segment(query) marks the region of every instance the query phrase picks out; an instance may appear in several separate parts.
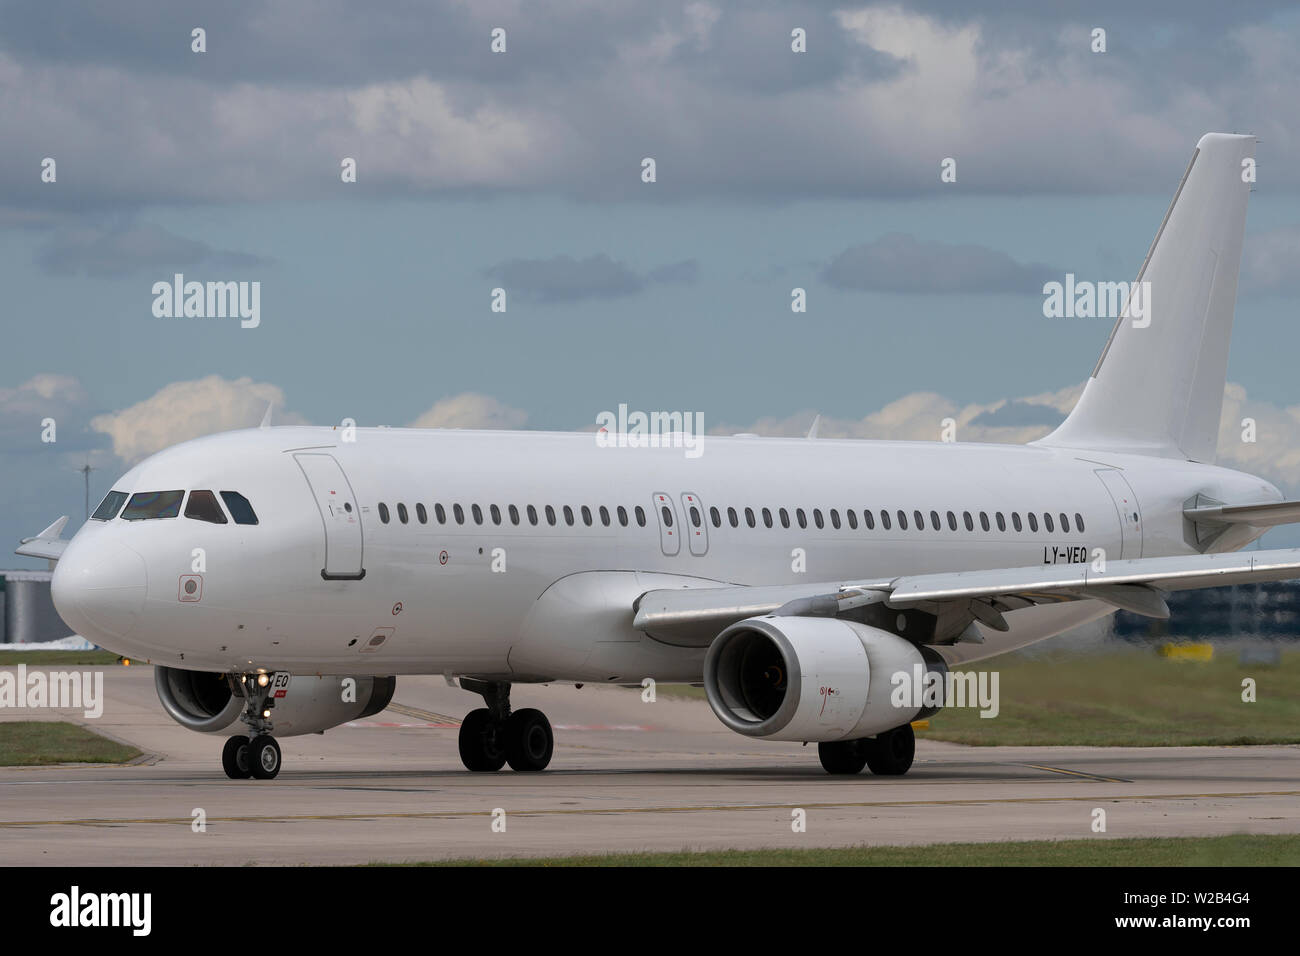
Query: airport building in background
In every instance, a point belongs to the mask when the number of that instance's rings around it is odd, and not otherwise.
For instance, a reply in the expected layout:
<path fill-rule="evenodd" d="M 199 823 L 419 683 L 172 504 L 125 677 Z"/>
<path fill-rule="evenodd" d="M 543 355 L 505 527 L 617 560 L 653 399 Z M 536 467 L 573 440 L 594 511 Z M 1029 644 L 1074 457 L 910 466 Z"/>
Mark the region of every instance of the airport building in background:
<path fill-rule="evenodd" d="M 0 570 L 0 643 L 35 643 L 55 640 L 69 636 L 73 631 L 59 618 L 51 597 L 52 570 Z"/>

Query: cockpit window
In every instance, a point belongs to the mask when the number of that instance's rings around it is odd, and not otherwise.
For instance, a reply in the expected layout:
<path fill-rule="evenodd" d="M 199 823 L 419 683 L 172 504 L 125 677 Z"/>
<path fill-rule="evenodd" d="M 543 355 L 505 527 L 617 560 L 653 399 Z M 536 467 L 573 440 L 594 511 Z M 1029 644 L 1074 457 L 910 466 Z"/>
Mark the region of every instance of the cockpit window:
<path fill-rule="evenodd" d="M 238 492 L 230 491 L 221 491 L 220 493 L 235 523 L 245 525 L 258 525 L 258 519 L 248 499 Z"/>
<path fill-rule="evenodd" d="M 139 520 L 159 518 L 173 518 L 179 514 L 181 502 L 184 496 L 184 490 L 173 491 L 139 492 L 133 495 L 120 516 L 125 520 Z"/>
<path fill-rule="evenodd" d="M 117 514 L 128 497 L 126 493 L 114 490 L 109 492 L 92 515 L 92 519 L 106 521 L 112 520 Z"/>
<path fill-rule="evenodd" d="M 191 492 L 185 508 L 185 517 L 218 524 L 227 524 L 227 519 L 212 491 L 208 490 L 195 490 Z"/>

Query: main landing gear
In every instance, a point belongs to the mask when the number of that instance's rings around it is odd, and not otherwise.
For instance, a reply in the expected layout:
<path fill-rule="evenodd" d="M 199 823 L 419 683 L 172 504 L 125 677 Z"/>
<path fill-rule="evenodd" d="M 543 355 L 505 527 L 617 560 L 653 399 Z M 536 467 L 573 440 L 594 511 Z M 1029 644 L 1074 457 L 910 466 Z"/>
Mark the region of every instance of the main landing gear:
<path fill-rule="evenodd" d="M 907 724 L 881 733 L 873 737 L 842 741 L 824 742 L 818 744 L 818 754 L 824 769 L 831 774 L 857 774 L 866 766 L 876 775 L 891 776 L 905 774 L 912 765 L 915 752 L 915 736 L 911 724 Z"/>
<path fill-rule="evenodd" d="M 516 771 L 532 772 L 544 770 L 551 760 L 554 747 L 553 733 L 548 720 L 540 710 L 527 708 L 511 712 L 509 699 L 510 683 L 460 678 L 459 683 L 462 688 L 482 695 L 487 706 L 471 711 L 462 722 L 459 734 L 459 751 L 464 766 L 471 771 L 490 772 L 500 770 L 506 762 Z"/>
<path fill-rule="evenodd" d="M 231 680 L 237 682 L 245 701 L 245 708 L 239 719 L 249 727 L 248 733 L 231 736 L 224 745 L 221 763 L 227 776 L 233 779 L 274 779 L 281 769 L 281 750 L 271 733 L 272 727 L 270 716 L 275 701 L 271 694 L 271 675 L 264 673 L 257 674 L 232 675 Z"/>

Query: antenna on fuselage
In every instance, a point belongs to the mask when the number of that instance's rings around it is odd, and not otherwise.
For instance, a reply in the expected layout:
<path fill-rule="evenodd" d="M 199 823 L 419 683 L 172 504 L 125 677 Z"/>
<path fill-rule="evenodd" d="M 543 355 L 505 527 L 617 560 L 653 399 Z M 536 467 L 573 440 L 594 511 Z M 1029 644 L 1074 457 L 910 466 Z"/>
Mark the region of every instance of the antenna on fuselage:
<path fill-rule="evenodd" d="M 818 413 L 815 417 L 809 430 L 806 437 L 808 439 L 814 439 L 817 437 L 820 421 L 820 414 Z"/>
<path fill-rule="evenodd" d="M 260 423 L 259 428 L 264 429 L 271 427 L 273 403 L 268 403 L 268 407 Z"/>

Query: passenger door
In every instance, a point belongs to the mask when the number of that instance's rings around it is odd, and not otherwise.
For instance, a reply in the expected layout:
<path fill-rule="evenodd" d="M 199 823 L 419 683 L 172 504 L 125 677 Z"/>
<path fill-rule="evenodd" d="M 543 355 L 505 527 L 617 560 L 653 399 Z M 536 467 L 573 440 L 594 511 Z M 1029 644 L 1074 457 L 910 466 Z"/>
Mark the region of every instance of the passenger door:
<path fill-rule="evenodd" d="M 326 551 L 325 564 L 320 576 L 327 580 L 359 580 L 365 576 L 363 564 L 363 535 L 358 504 L 342 468 L 333 456 L 325 453 L 301 453 L 293 455 L 302 470 L 317 505 L 324 525 Z"/>
<path fill-rule="evenodd" d="M 1106 488 L 1114 503 L 1119 520 L 1121 533 L 1121 553 L 1118 557 L 1122 559 L 1140 558 L 1142 554 L 1142 540 L 1140 510 L 1136 497 L 1131 487 L 1118 469 L 1099 469 L 1095 472 Z"/>

